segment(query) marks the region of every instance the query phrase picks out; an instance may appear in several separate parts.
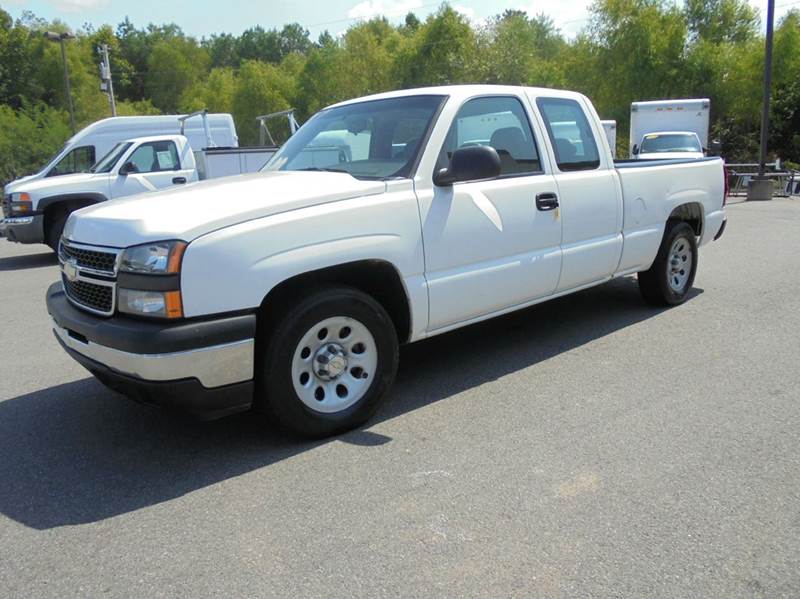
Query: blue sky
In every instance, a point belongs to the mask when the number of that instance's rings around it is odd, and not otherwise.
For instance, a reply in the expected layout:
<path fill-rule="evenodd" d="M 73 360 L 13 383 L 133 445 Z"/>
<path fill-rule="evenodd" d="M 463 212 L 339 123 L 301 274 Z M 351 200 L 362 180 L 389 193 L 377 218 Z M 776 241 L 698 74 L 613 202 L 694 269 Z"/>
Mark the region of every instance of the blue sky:
<path fill-rule="evenodd" d="M 18 17 L 24 10 L 32 10 L 36 15 L 49 19 L 59 18 L 73 28 L 79 28 L 85 23 L 96 25 L 107 23 L 115 25 L 128 16 L 136 26 L 152 23 L 176 22 L 189 34 L 199 37 L 217 32 L 240 33 L 254 24 L 267 28 L 279 27 L 288 22 L 298 22 L 310 30 L 313 38 L 326 29 L 336 35 L 361 18 L 384 15 L 393 20 L 399 20 L 410 10 L 421 16 L 436 10 L 441 1 L 421 0 L 261 0 L 133 0 L 0 0 L 0 6 L 14 17 Z M 586 24 L 588 0 L 451 0 L 451 4 L 475 22 L 509 8 L 525 9 L 531 14 L 548 13 L 559 28 L 568 36 L 572 36 Z M 778 16 L 794 7 L 800 8 L 800 0 L 776 0 Z M 750 0 L 751 4 L 766 14 L 766 0 Z"/>

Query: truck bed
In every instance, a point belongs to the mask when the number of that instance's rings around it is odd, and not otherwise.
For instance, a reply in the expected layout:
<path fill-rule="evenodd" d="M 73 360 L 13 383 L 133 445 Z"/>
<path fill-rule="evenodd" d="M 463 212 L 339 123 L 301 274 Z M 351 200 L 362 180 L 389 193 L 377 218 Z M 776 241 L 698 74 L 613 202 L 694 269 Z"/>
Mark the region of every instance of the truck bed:
<path fill-rule="evenodd" d="M 661 159 L 618 159 L 614 160 L 615 167 L 619 169 L 628 168 L 639 168 L 651 166 L 661 166 L 703 162 L 720 160 L 718 157 L 706 157 L 704 158 L 693 158 L 671 159 L 659 160 Z"/>

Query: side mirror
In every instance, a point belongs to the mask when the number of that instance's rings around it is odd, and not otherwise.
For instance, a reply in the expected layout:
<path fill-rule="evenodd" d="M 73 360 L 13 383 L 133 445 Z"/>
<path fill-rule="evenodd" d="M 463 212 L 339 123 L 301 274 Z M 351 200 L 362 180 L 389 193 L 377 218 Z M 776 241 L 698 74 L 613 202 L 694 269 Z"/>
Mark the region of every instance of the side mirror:
<path fill-rule="evenodd" d="M 452 155 L 449 167 L 439 170 L 434 176 L 433 183 L 438 186 L 449 186 L 457 182 L 487 179 L 497 177 L 501 170 L 501 164 L 499 156 L 496 150 L 489 146 L 471 146 L 458 149 Z"/>
<path fill-rule="evenodd" d="M 638 155 L 640 151 L 638 144 L 634 144 L 633 148 L 632 149 L 632 154 L 634 155 Z"/>
<path fill-rule="evenodd" d="M 137 168 L 134 163 L 130 162 L 126 162 L 119 170 L 119 174 L 124 176 L 133 173 L 137 172 Z"/>
<path fill-rule="evenodd" d="M 721 141 L 717 140 L 712 140 L 709 145 L 709 151 L 715 155 L 720 153 L 722 149 L 722 145 Z"/>

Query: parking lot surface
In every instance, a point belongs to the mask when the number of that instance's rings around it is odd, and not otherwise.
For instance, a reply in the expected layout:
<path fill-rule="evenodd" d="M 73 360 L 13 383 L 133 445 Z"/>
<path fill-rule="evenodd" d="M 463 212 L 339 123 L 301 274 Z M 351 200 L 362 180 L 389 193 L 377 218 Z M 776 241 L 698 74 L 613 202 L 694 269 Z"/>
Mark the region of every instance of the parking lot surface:
<path fill-rule="evenodd" d="M 0 241 L 0 365 L 0 597 L 192 597 L 231 596 L 322 597 L 588 597 L 797 597 L 800 593 L 800 199 L 731 205 L 725 237 L 702 250 L 695 291 L 687 304 L 666 311 L 647 307 L 631 277 L 405 348 L 398 379 L 385 407 L 368 427 L 331 440 L 310 443 L 292 437 L 247 414 L 206 424 L 129 402 L 99 384 L 61 350 L 50 332 L 43 297 L 47 286 L 58 277 L 54 258 L 41 246 L 19 246 Z"/>

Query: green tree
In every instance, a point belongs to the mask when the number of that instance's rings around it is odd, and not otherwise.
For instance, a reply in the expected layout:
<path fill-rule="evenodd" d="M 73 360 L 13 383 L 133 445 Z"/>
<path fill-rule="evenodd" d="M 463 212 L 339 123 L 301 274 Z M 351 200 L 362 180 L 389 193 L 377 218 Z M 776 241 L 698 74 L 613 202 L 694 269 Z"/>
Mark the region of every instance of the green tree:
<path fill-rule="evenodd" d="M 213 68 L 206 79 L 194 82 L 183 94 L 180 101 L 180 112 L 192 112 L 198 110 L 207 109 L 212 112 L 230 113 L 233 109 L 233 99 L 235 91 L 236 81 L 234 71 L 231 67 Z"/>
<path fill-rule="evenodd" d="M 397 60 L 397 79 L 402 87 L 410 87 L 475 82 L 478 77 L 478 68 L 477 59 L 478 50 L 476 34 L 465 17 L 445 3 L 435 14 L 428 17 L 425 22 L 403 46 Z"/>
<path fill-rule="evenodd" d="M 178 108 L 183 93 L 196 81 L 204 77 L 207 72 L 210 61 L 206 50 L 198 46 L 193 39 L 180 36 L 167 40 L 162 40 L 155 43 L 148 59 L 148 67 L 146 83 L 146 91 L 154 106 L 165 112 L 175 112 Z"/>
<path fill-rule="evenodd" d="M 737 43 L 747 42 L 757 36 L 759 21 L 758 12 L 744 0 L 686 0 L 685 11 L 690 34 L 693 38 L 716 43 L 730 42 Z"/>
<path fill-rule="evenodd" d="M 278 66 L 258 61 L 250 60 L 242 63 L 237 77 L 232 104 L 234 117 L 240 141 L 244 145 L 255 145 L 258 140 L 257 116 L 290 108 L 288 98 L 294 95 L 294 83 Z M 286 133 L 283 129 L 283 124 L 278 124 L 277 128 L 285 139 Z M 275 133 L 276 127 L 271 123 L 269 129 Z"/>
<path fill-rule="evenodd" d="M 489 20 L 481 33 L 480 39 L 481 81 L 511 85 L 562 86 L 564 81 L 560 66 L 560 61 L 556 60 L 566 44 L 556 29 L 551 19 L 543 14 L 531 19 L 524 11 L 508 10 L 502 14 Z"/>
<path fill-rule="evenodd" d="M 7 105 L 0 104 L 0 171 L 0 185 L 36 170 L 45 164 L 71 134 L 66 113 L 41 103 L 16 110 Z"/>

